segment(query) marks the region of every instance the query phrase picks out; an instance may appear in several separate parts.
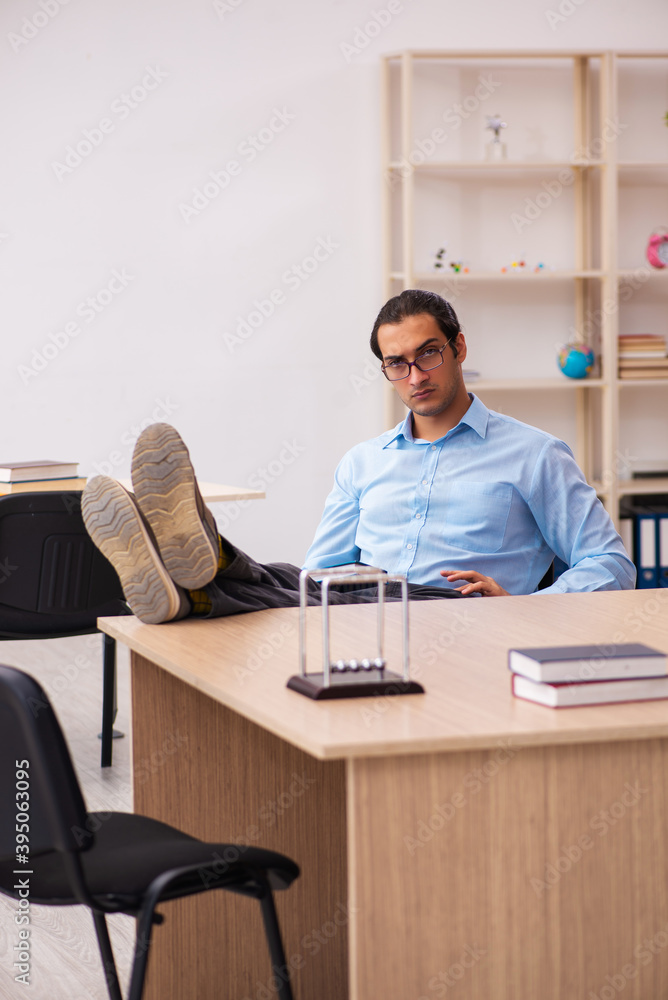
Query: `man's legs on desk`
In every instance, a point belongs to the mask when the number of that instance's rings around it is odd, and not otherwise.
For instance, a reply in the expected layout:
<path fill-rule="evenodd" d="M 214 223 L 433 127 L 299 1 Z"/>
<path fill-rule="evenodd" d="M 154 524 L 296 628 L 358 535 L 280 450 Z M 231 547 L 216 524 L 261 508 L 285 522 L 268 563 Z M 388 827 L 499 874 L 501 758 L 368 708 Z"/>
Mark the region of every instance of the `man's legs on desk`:
<path fill-rule="evenodd" d="M 130 608 L 142 621 L 153 624 L 175 620 L 194 614 L 203 617 L 216 617 L 267 609 L 299 606 L 299 567 L 284 563 L 260 564 L 218 534 L 213 516 L 202 500 L 186 446 L 174 428 L 166 424 L 153 424 L 143 431 L 136 444 L 132 464 L 133 497 L 114 480 L 100 475 L 88 481 L 82 499 L 83 518 L 91 538 L 116 569 Z M 377 601 L 377 587 L 362 587 L 346 593 L 330 592 L 330 604 L 370 603 Z M 410 599 L 437 599 L 462 596 L 455 590 L 410 585 Z M 320 605 L 320 585 L 310 579 L 308 593 L 309 604 Z M 388 584 L 387 600 L 400 600 L 400 584 Z"/>

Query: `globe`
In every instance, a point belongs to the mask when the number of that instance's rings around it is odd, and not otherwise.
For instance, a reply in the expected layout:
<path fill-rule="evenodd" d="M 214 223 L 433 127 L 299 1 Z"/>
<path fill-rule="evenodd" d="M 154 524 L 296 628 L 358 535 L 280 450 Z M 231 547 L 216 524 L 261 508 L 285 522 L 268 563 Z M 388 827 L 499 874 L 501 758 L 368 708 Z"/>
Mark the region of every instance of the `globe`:
<path fill-rule="evenodd" d="M 558 363 L 561 370 L 568 377 L 579 379 L 587 377 L 591 372 L 594 362 L 594 352 L 589 346 L 582 344 L 568 344 L 561 348 L 558 357 Z"/>

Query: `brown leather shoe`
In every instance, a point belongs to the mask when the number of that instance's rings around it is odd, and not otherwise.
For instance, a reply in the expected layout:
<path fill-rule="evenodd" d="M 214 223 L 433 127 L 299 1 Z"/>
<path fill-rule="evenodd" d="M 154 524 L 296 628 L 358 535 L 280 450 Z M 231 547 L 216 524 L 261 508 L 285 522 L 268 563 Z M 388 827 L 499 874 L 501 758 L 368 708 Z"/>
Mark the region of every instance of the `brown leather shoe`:
<path fill-rule="evenodd" d="M 153 423 L 141 433 L 135 445 L 131 471 L 135 498 L 143 515 L 150 525 L 156 539 L 161 558 L 171 577 L 177 584 L 190 590 L 202 588 L 214 578 L 217 572 L 219 555 L 218 535 L 214 518 L 204 503 L 198 487 L 188 450 L 177 431 L 170 425 L 163 423 Z"/>
<path fill-rule="evenodd" d="M 161 560 L 151 529 L 144 519 L 133 497 L 117 482 L 109 477 L 100 475 L 92 478 L 88 481 L 82 495 L 81 509 L 85 526 L 95 545 L 111 563 L 117 572 L 127 601 L 134 614 L 142 621 L 149 624 L 157 624 L 184 617 L 190 613 L 191 606 L 184 591 L 174 583 Z"/>

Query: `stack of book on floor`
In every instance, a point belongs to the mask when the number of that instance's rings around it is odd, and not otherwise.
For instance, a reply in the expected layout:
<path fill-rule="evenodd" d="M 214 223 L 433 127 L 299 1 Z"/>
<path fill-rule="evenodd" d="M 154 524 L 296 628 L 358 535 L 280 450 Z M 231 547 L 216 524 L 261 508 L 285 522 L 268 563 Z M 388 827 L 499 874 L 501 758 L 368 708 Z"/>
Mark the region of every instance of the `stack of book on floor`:
<path fill-rule="evenodd" d="M 509 650 L 508 666 L 512 674 L 512 692 L 517 697 L 551 707 L 567 707 L 668 698 L 668 658 L 665 653 L 640 643 L 614 644 L 513 649 Z"/>
<path fill-rule="evenodd" d="M 656 334 L 627 334 L 618 336 L 619 379 L 644 378 L 668 378 L 668 361 L 666 340 L 664 336 Z"/>
<path fill-rule="evenodd" d="M 38 492 L 60 490 L 83 490 L 87 480 L 78 476 L 78 464 L 48 460 L 35 460 L 22 462 L 0 462 L 0 495 L 29 492 Z"/>

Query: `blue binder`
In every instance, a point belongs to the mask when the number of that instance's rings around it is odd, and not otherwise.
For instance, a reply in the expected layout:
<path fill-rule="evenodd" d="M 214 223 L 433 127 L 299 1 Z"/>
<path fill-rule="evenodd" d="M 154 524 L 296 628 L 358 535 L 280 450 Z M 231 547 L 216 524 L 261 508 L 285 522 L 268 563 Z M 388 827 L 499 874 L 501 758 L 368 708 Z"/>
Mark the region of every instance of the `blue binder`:
<path fill-rule="evenodd" d="M 650 510 L 643 510 L 639 509 L 634 512 L 634 544 L 635 560 L 637 568 L 637 589 L 655 588 L 659 586 L 658 548 L 659 548 L 658 528 L 662 515 Z M 666 583 L 668 587 L 668 576 Z"/>
<path fill-rule="evenodd" d="M 663 511 L 656 514 L 657 548 L 658 578 L 658 587 L 668 587 L 668 511 Z"/>

